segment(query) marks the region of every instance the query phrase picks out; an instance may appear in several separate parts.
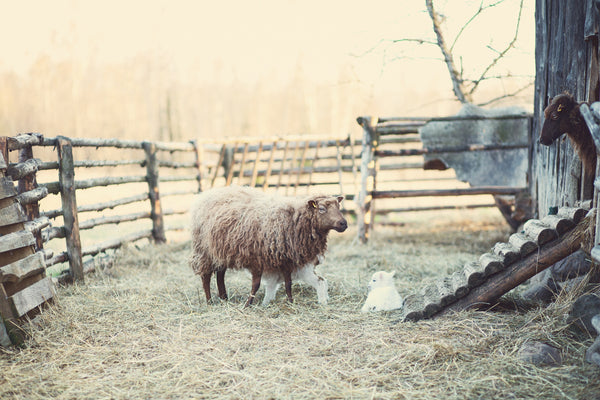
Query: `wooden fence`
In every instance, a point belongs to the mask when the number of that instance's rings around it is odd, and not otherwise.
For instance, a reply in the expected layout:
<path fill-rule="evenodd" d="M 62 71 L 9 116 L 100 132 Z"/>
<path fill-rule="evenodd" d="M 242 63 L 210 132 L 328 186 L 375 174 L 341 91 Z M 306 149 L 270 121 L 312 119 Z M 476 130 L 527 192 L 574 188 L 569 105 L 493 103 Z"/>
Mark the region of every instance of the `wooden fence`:
<path fill-rule="evenodd" d="M 52 297 L 53 290 L 40 264 L 52 269 L 52 275 L 60 282 L 83 280 L 85 273 L 110 262 L 111 258 L 97 255 L 145 238 L 159 244 L 185 230 L 187 213 L 194 194 L 212 187 L 235 184 L 252 186 L 289 195 L 320 193 L 344 195 L 343 212 L 357 216 L 359 240 L 365 242 L 375 221 L 374 201 L 382 202 L 376 213 L 382 217 L 395 213 L 453 208 L 494 207 L 488 195 L 515 194 L 525 188 L 491 187 L 469 187 L 457 181 L 453 171 L 424 171 L 423 155 L 442 151 L 423 148 L 417 129 L 431 119 L 407 120 L 361 118 L 357 120 L 363 128 L 363 139 L 307 137 L 174 143 L 111 139 L 91 139 L 62 137 L 46 138 L 39 134 L 24 134 L 13 137 L 0 137 L 0 149 L 6 169 L 3 185 L 10 189 L 18 181 L 18 193 L 4 196 L 13 200 L 1 200 L 0 223 L 10 207 L 22 206 L 24 218 L 0 226 L 0 282 L 5 291 L 0 294 L 0 312 L 5 319 L 19 318 Z M 34 242 L 22 246 L 29 255 L 36 254 L 26 264 L 26 272 L 19 276 L 7 272 L 16 260 L 1 244 L 9 236 L 4 225 L 10 225 L 10 233 L 23 228 Z M 45 282 L 43 290 L 31 290 L 31 301 L 15 313 L 11 296 L 39 281 Z M 479 151 L 528 147 L 519 144 L 471 146 L 444 151 Z M 435 198 L 463 196 L 485 195 L 484 203 L 477 197 L 459 205 L 436 203 Z M 428 198 L 429 203 L 403 205 L 398 201 Z M 434 188 L 406 188 L 417 183 Z"/>
<path fill-rule="evenodd" d="M 367 116 L 358 118 L 357 122 L 363 129 L 360 171 L 361 175 L 357 203 L 358 225 L 358 238 L 363 243 L 368 240 L 369 232 L 373 227 L 376 215 L 421 211 L 498 206 L 510 225 L 517 227 L 520 221 L 513 221 L 511 216 L 515 211 L 514 195 L 528 192 L 527 187 L 514 187 L 492 186 L 469 187 L 466 183 L 458 182 L 452 169 L 438 170 L 434 168 L 425 172 L 424 156 L 429 154 L 504 151 L 531 148 L 527 140 L 520 143 L 510 143 L 468 144 L 456 147 L 441 147 L 433 149 L 423 147 L 419 133 L 419 129 L 429 122 L 450 121 L 474 121 L 488 119 L 528 119 L 527 127 L 531 130 L 531 115 L 519 114 L 488 118 L 475 116 L 435 118 L 375 118 Z M 398 207 L 398 199 L 410 199 L 402 207 Z M 468 196 L 467 201 L 460 202 L 456 200 L 457 196 Z M 505 199 L 499 199 L 503 195 L 509 195 L 513 199 L 507 203 Z M 375 199 L 383 204 L 375 210 Z M 450 202 L 439 201 L 442 197 L 451 198 Z M 393 199 L 396 201 L 384 203 L 384 199 Z M 523 132 L 530 138 L 530 132 Z"/>

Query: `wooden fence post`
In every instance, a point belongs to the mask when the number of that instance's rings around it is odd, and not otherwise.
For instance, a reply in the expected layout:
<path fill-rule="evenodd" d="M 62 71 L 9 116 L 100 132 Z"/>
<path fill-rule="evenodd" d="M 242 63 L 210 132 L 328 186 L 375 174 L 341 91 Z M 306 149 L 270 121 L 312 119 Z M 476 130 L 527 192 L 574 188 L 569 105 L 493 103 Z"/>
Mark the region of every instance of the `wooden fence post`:
<path fill-rule="evenodd" d="M 78 218 L 74 174 L 74 164 L 72 147 L 70 139 L 60 136 L 57 139 L 59 171 L 59 182 L 62 205 L 67 252 L 69 260 L 70 274 L 75 281 L 84 281 L 84 276 Z"/>
<path fill-rule="evenodd" d="M 198 193 L 202 193 L 202 165 L 203 153 L 202 155 L 203 150 L 201 146 L 198 144 L 196 140 L 190 140 L 190 143 L 194 146 L 195 164 L 197 171 L 197 175 Z"/>
<path fill-rule="evenodd" d="M 358 196 L 358 239 L 363 243 L 367 242 L 369 234 L 369 230 L 373 221 L 372 198 L 372 194 L 375 188 L 376 163 L 375 156 L 375 150 L 378 145 L 378 135 L 375 128 L 378 119 L 369 117 L 360 117 L 356 120 L 363 128 L 362 148 L 361 157 L 361 177 L 360 190 Z"/>
<path fill-rule="evenodd" d="M 153 225 L 152 232 L 153 240 L 157 243 L 165 243 L 166 241 L 165 230 L 159 192 L 159 168 L 158 159 L 156 155 L 157 151 L 155 144 L 151 142 L 143 142 L 142 145 L 146 155 L 146 163 L 147 173 L 146 177 L 149 190 L 149 197 L 151 204 L 151 217 Z"/>

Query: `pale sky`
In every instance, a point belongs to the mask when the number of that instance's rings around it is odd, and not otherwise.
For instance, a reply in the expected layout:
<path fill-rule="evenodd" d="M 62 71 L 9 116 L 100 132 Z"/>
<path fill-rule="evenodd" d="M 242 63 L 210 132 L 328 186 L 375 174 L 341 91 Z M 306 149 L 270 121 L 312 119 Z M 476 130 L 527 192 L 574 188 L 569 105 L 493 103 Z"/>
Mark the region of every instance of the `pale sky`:
<path fill-rule="evenodd" d="M 431 37 L 431 24 L 425 11 L 424 0 L 377 0 L 373 1 L 339 0 L 260 0 L 254 1 L 232 0 L 212 1 L 200 0 L 117 0 L 89 1 L 82 0 L 22 1 L 1 0 L 0 40 L 3 56 L 0 65 L 19 71 L 24 70 L 41 54 L 51 54 L 54 58 L 85 57 L 99 63 L 120 61 L 144 52 L 156 52 L 158 56 L 167 58 L 181 74 L 190 73 L 190 67 L 206 66 L 205 74 L 214 68 L 215 63 L 222 63 L 242 80 L 255 79 L 263 74 L 281 73 L 294 68 L 300 61 L 315 80 L 328 80 L 337 74 L 340 65 L 350 64 L 366 79 L 380 79 L 385 56 L 390 59 L 397 55 L 408 57 L 438 56 L 435 48 L 418 56 L 397 45 L 388 47 L 380 45 L 376 50 L 359 57 L 383 39 Z M 465 38 L 493 44 L 514 33 L 514 17 L 503 14 L 508 7 L 495 7 L 490 20 L 482 17 Z M 451 23 L 463 24 L 481 1 L 454 1 L 447 4 L 450 8 L 446 28 L 451 29 Z M 522 37 L 531 37 L 531 43 L 520 43 L 529 58 L 533 58 L 533 0 L 527 0 L 524 19 L 521 25 Z M 435 4 L 444 13 L 447 0 L 439 0 Z M 513 10 L 517 0 L 505 0 Z M 463 46 L 469 46 L 469 40 L 463 40 Z M 495 22 L 490 30 L 489 21 Z M 387 63 L 385 67 L 395 69 Z"/>
<path fill-rule="evenodd" d="M 55 63 L 63 62 L 71 68 L 52 70 L 51 79 L 77 80 L 80 76 L 102 82 L 103 76 L 84 74 L 88 71 L 104 71 L 104 66 L 116 66 L 111 71 L 123 71 L 119 66 L 139 63 L 160 69 L 159 80 L 178 83 L 172 87 L 250 87 L 259 81 L 262 90 L 289 93 L 290 83 L 299 72 L 303 76 L 299 81 L 313 86 L 305 95 L 310 130 L 346 132 L 355 125 L 357 115 L 404 116 L 428 116 L 453 114 L 459 107 L 452 93 L 448 72 L 437 47 L 406 42 L 394 44 L 393 39 L 434 39 L 424 0 L 209 0 L 21 0 L 0 0 L 0 72 L 12 71 L 22 78 L 44 80 L 43 76 L 31 76 L 32 64 L 45 57 Z M 469 77 L 475 77 L 513 38 L 520 0 L 505 0 L 475 19 L 467 28 L 454 50 L 457 65 Z M 53 96 L 28 95 L 13 102 L 17 108 L 6 111 L 7 129 L 48 131 L 75 115 L 102 115 L 105 106 L 85 97 L 87 104 L 77 107 L 87 86 L 80 86 L 75 82 L 70 93 L 71 104 L 52 104 L 66 114 L 58 118 L 51 106 Z M 194 98 L 180 97 L 178 107 L 183 132 L 223 130 L 217 122 L 215 127 L 201 125 L 198 108 L 217 107 L 210 111 L 223 121 L 230 120 L 235 126 L 257 111 L 247 111 L 241 102 L 258 102 L 259 98 L 224 100 L 216 104 L 197 89 Z M 525 0 L 517 45 L 499 65 L 504 72 L 530 80 L 534 74 L 534 0 Z M 481 0 L 434 0 L 436 9 L 444 19 L 443 28 L 449 43 L 482 4 Z M 522 82 L 500 83 L 488 88 L 483 101 L 522 86 Z M 266 102 L 265 97 L 260 105 L 262 119 L 270 118 L 269 113 L 282 113 L 281 108 Z M 528 108 L 534 100 L 531 87 L 517 102 Z M 136 100 L 126 90 L 119 99 L 122 104 L 133 107 Z M 326 107 L 330 107 L 330 122 L 319 123 Z M 38 120 L 30 123 L 29 109 L 41 110 L 35 116 Z M 296 132 L 302 128 L 293 125 L 282 130 Z M 54 87 L 46 87 L 55 96 L 62 96 Z M 114 119 L 103 124 L 121 124 L 120 120 Z M 498 0 L 485 0 L 483 4 L 494 4 Z M 98 96 L 99 103 L 106 97 L 104 92 Z M 140 116 L 129 112 L 132 121 Z M 268 126 L 269 133 L 279 129 Z M 140 124 L 130 122 L 129 129 Z M 353 91 L 345 91 L 345 84 Z"/>

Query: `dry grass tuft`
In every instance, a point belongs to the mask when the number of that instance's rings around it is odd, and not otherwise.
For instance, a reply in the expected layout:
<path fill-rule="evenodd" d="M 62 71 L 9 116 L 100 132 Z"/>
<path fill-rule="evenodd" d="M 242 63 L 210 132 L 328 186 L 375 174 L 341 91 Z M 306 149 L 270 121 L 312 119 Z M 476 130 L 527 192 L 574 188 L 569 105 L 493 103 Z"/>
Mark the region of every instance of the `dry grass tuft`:
<path fill-rule="evenodd" d="M 130 247 L 122 252 L 110 273 L 99 273 L 87 278 L 86 284 L 60 288 L 57 304 L 45 311 L 36 323 L 26 327 L 32 336 L 22 349 L 4 349 L 0 355 L 0 398 L 5 399 L 171 399 L 202 398 L 213 399 L 305 399 L 457 399 L 594 398 L 600 391 L 600 371 L 583 361 L 584 351 L 592 340 L 573 333 L 564 321 L 569 299 L 566 295 L 549 307 L 523 313 L 467 312 L 437 320 L 414 323 L 395 323 L 395 312 L 363 314 L 358 311 L 366 297 L 366 281 L 375 269 L 395 270 L 398 289 L 404 296 L 423 287 L 429 280 L 454 271 L 509 235 L 503 221 L 493 212 L 474 211 L 461 215 L 445 214 L 443 221 L 432 215 L 407 216 L 404 228 L 378 228 L 368 246 L 356 245 L 352 229 L 342 235 L 332 233 L 329 254 L 319 271 L 330 281 L 330 305 L 318 306 L 313 288 L 294 285 L 295 304 L 286 304 L 282 290 L 269 307 L 242 308 L 251 284 L 245 272 L 228 272 L 226 279 L 231 301 L 207 306 L 200 283 L 187 266 L 188 242 L 144 248 Z M 542 341 L 562 349 L 563 365 L 556 367 L 536 367 L 517 360 L 519 346 L 530 340 Z"/>

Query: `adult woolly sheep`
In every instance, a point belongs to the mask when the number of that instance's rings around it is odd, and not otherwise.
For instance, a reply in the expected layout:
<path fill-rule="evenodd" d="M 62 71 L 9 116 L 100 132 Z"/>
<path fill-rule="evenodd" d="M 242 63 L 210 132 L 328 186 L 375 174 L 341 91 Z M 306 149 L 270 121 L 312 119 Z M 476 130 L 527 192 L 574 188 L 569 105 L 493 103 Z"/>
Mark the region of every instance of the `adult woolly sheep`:
<path fill-rule="evenodd" d="M 250 306 L 259 288 L 263 272 L 272 275 L 279 272 L 283 277 L 288 301 L 293 302 L 291 290 L 293 272 L 308 264 L 314 264 L 326 251 L 328 234 L 331 229 L 341 232 L 346 231 L 347 223 L 340 210 L 339 204 L 344 197 L 320 196 L 311 196 L 303 199 L 267 194 L 257 189 L 246 187 L 231 186 L 222 188 L 212 189 L 199 195 L 192 208 L 192 254 L 190 258 L 190 264 L 195 273 L 201 276 L 207 302 L 211 300 L 210 285 L 211 276 L 215 271 L 219 298 L 227 299 L 224 276 L 227 269 L 248 269 L 252 276 L 251 292 L 245 306 Z"/>

